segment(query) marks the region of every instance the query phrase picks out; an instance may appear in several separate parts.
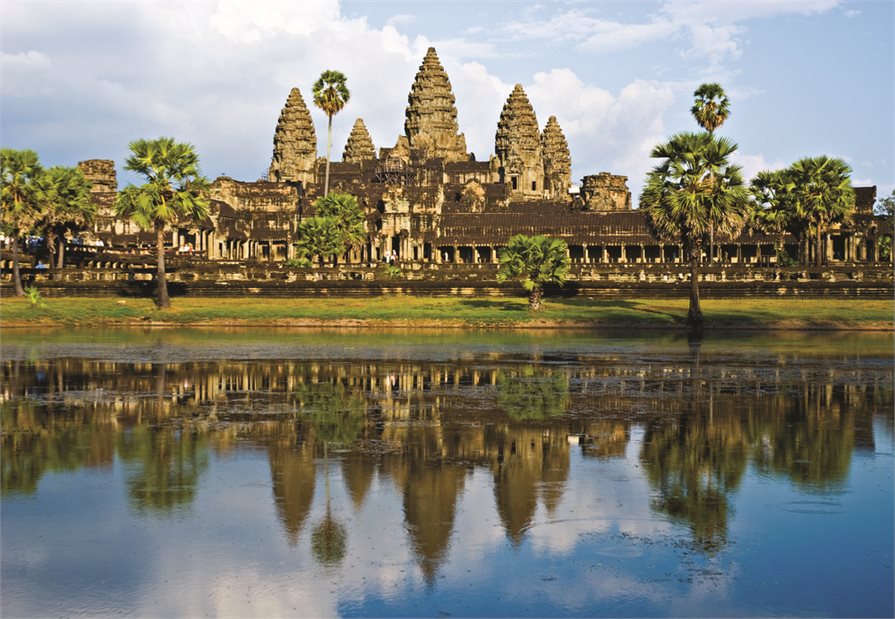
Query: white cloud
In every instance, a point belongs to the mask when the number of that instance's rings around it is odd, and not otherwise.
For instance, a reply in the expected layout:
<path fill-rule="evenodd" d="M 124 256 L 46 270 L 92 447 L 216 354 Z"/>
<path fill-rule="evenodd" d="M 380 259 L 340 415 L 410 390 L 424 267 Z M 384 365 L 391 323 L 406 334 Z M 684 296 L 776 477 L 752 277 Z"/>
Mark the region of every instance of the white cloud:
<path fill-rule="evenodd" d="M 779 170 L 788 166 L 790 163 L 777 159 L 768 162 L 763 153 L 753 154 L 749 154 L 736 151 L 731 157 L 732 162 L 742 167 L 742 172 L 744 180 L 748 183 L 755 177 L 758 172 L 768 170 Z"/>

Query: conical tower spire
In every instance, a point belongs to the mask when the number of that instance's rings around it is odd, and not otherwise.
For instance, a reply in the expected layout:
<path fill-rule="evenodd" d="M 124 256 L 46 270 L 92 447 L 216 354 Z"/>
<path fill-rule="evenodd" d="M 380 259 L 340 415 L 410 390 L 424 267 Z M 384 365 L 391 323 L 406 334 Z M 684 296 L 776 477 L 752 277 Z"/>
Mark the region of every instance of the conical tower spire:
<path fill-rule="evenodd" d="M 501 113 L 495 138 L 495 153 L 499 162 L 502 182 L 510 185 L 512 194 L 530 197 L 544 196 L 544 167 L 539 126 L 535 113 L 521 85 L 517 83 L 505 104 Z"/>
<path fill-rule="evenodd" d="M 370 135 L 362 119 L 358 118 L 355 123 L 347 140 L 343 155 L 343 162 L 358 163 L 376 158 L 375 148 Z"/>
<path fill-rule="evenodd" d="M 279 117 L 274 137 L 274 149 L 268 177 L 272 182 L 300 181 L 307 185 L 314 182 L 317 155 L 316 150 L 317 142 L 314 128 L 309 111 L 298 88 L 292 88 Z"/>
<path fill-rule="evenodd" d="M 571 157 L 567 141 L 555 116 L 550 116 L 541 137 L 541 141 L 544 164 L 545 188 L 552 198 L 568 198 L 568 192 L 571 185 Z"/>
<path fill-rule="evenodd" d="M 449 79 L 439 60 L 434 48 L 430 46 L 416 76 L 409 95 L 405 116 L 405 133 L 411 149 L 423 149 L 428 157 L 440 157 L 448 161 L 467 161 L 468 157 L 464 135 L 459 132 L 455 99 Z"/>

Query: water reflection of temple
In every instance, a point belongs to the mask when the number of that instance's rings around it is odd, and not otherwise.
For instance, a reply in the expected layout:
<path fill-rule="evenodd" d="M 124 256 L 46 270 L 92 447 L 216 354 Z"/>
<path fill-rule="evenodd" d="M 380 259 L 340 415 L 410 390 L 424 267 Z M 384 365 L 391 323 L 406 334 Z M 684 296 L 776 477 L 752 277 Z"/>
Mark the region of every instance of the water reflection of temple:
<path fill-rule="evenodd" d="M 652 509 L 688 527 L 698 548 L 713 553 L 725 545 L 731 502 L 750 464 L 764 474 L 783 477 L 809 492 L 843 484 L 855 449 L 874 448 L 873 420 L 893 408 L 891 369 L 833 360 L 823 364 L 780 363 L 776 365 L 651 361 L 630 365 L 608 358 L 539 365 L 498 358 L 485 363 L 244 361 L 164 363 L 121 363 L 69 358 L 35 362 L 2 362 L 2 492 L 34 492 L 44 472 L 111 466 L 117 458 L 125 464 L 129 496 L 134 509 L 162 513 L 190 506 L 211 452 L 224 453 L 238 446 L 267 451 L 274 503 L 288 543 L 295 544 L 311 529 L 308 522 L 323 485 L 319 479 L 325 444 L 339 453 L 328 458 L 354 509 L 359 512 L 376 479 L 393 485 L 402 498 L 404 525 L 424 578 L 432 583 L 451 548 L 459 504 L 473 470 L 489 472 L 497 517 L 512 545 L 522 544 L 540 506 L 547 519 L 556 512 L 568 490 L 573 450 L 594 458 L 625 457 L 634 426 L 643 430 L 638 456 L 652 491 Z"/>

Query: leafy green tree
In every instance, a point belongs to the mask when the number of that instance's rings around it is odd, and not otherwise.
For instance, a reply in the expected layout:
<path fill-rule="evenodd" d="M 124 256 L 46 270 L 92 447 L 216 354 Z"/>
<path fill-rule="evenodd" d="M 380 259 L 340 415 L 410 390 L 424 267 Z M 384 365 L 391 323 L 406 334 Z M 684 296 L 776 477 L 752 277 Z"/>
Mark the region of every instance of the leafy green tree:
<path fill-rule="evenodd" d="M 499 407 L 504 410 L 512 420 L 545 420 L 567 412 L 570 405 L 570 384 L 568 374 L 538 368 L 532 365 L 528 365 L 516 371 L 498 371 L 496 378 Z"/>
<path fill-rule="evenodd" d="M 823 264 L 823 246 L 822 237 L 834 224 L 847 221 L 854 212 L 855 202 L 855 194 L 850 180 L 851 169 L 843 160 L 822 155 L 800 159 L 790 166 L 789 173 L 793 185 L 796 216 L 804 222 L 815 234 L 815 265 L 819 267 Z"/>
<path fill-rule="evenodd" d="M 795 187 L 786 170 L 760 171 L 751 182 L 750 190 L 753 200 L 753 210 L 750 217 L 750 224 L 755 228 L 765 233 L 775 235 L 775 247 L 778 264 L 788 263 L 790 259 L 784 248 L 784 237 L 787 231 L 793 231 L 798 220 L 795 215 L 795 204 L 793 194 Z"/>
<path fill-rule="evenodd" d="M 157 257 L 157 294 L 156 303 L 159 308 L 170 308 L 165 271 L 164 238 L 165 232 L 169 225 L 183 218 L 199 221 L 207 216 L 209 202 L 207 197 L 208 181 L 199 171 L 199 160 L 193 146 L 187 143 L 178 143 L 168 136 L 152 140 L 139 139 L 130 143 L 131 156 L 126 160 L 125 169 L 142 174 L 148 182 L 140 186 L 129 185 L 119 193 L 116 205 L 117 216 L 130 218 L 142 228 L 156 231 Z"/>
<path fill-rule="evenodd" d="M 716 83 L 704 83 L 698 87 L 694 93 L 695 102 L 691 109 L 692 114 L 700 126 L 710 133 L 714 133 L 726 120 L 730 114 L 728 97 L 721 86 Z"/>
<path fill-rule="evenodd" d="M 361 245 L 366 238 L 365 217 L 356 197 L 350 194 L 334 192 L 318 199 L 314 203 L 317 216 L 332 219 L 341 248 L 336 252 L 340 254 L 351 249 L 355 249 Z"/>
<path fill-rule="evenodd" d="M 895 217 L 895 189 L 893 189 L 892 193 L 888 196 L 884 198 L 879 198 L 874 205 L 874 214 L 878 216 L 887 217 L 891 219 Z"/>
<path fill-rule="evenodd" d="M 350 93 L 346 85 L 347 78 L 342 72 L 332 70 L 328 70 L 323 72 L 312 88 L 314 104 L 326 113 L 328 120 L 328 130 L 326 164 L 324 195 L 328 195 L 332 138 L 332 120 L 334 115 L 341 111 L 350 99 Z"/>
<path fill-rule="evenodd" d="M 718 230 L 732 234 L 741 227 L 749 211 L 748 193 L 744 185 L 740 167 L 729 162 L 729 157 L 737 148 L 736 144 L 724 138 L 716 138 L 709 133 L 680 133 L 653 149 L 650 156 L 666 160 L 648 174 L 643 192 L 640 198 L 640 206 L 654 235 L 661 240 L 680 240 L 690 261 L 690 302 L 686 324 L 694 328 L 702 327 L 703 319 L 699 299 L 699 265 L 703 240 L 711 225 L 715 225 Z"/>
<path fill-rule="evenodd" d="M 529 308 L 533 311 L 540 311 L 544 285 L 552 283 L 563 284 L 568 276 L 570 265 L 568 249 L 565 241 L 540 235 L 531 237 L 519 234 L 509 240 L 507 247 L 501 249 L 498 254 L 500 262 L 497 278 L 500 283 L 511 279 L 521 281 L 523 288 L 529 292 Z"/>
<path fill-rule="evenodd" d="M 298 227 L 297 233 L 298 239 L 296 243 L 296 263 L 300 263 L 304 266 L 312 266 L 315 260 L 338 253 L 341 247 L 338 229 L 335 222 L 332 218 L 313 216 L 302 220 Z"/>
<path fill-rule="evenodd" d="M 316 215 L 303 220 L 298 226 L 297 256 L 308 260 L 309 267 L 313 257 L 322 259 L 327 256 L 341 255 L 350 249 L 354 249 L 361 245 L 366 237 L 364 222 L 364 215 L 355 196 L 348 194 L 335 192 L 315 200 Z"/>
<path fill-rule="evenodd" d="M 37 198 L 40 209 L 40 218 L 36 226 L 45 233 L 51 257 L 51 269 L 64 268 L 65 237 L 67 233 L 75 233 L 88 227 L 94 220 L 97 210 L 97 205 L 91 198 L 91 183 L 85 178 L 80 168 L 55 166 L 45 171 L 37 180 Z"/>
<path fill-rule="evenodd" d="M 43 171 L 36 153 L 30 150 L 18 150 L 3 148 L 0 152 L 0 178 L 2 185 L 0 192 L 2 199 L 2 223 L 4 233 L 11 237 L 13 253 L 13 276 L 15 296 L 22 297 L 25 293 L 22 285 L 19 262 L 19 238 L 33 226 L 37 216 L 37 180 Z"/>

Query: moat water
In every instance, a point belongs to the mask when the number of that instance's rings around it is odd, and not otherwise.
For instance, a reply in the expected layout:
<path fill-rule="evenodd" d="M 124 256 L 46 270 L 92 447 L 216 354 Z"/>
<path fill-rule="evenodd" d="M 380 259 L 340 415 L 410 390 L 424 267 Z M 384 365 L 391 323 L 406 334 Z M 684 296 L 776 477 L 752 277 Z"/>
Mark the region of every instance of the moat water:
<path fill-rule="evenodd" d="M 4 331 L 2 335 L 2 498 L 0 502 L 0 595 L 2 616 L 521 616 L 893 616 L 893 334 L 709 336 L 699 345 L 661 334 L 630 335 L 581 333 L 301 331 L 278 330 Z"/>

